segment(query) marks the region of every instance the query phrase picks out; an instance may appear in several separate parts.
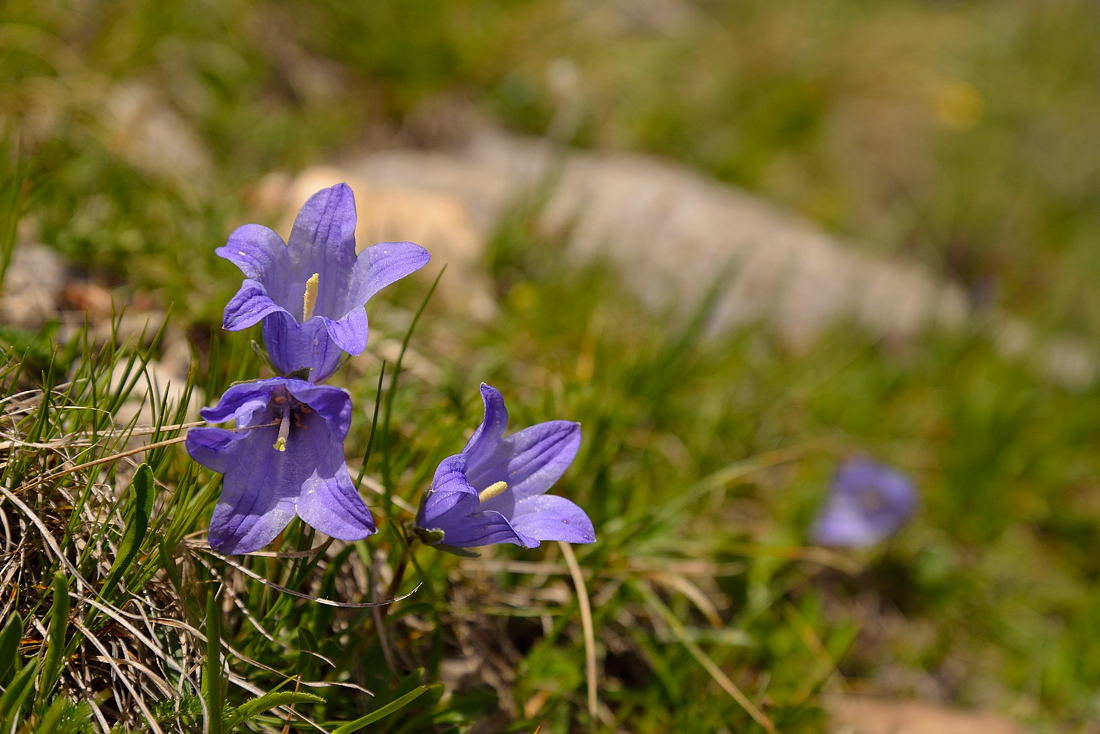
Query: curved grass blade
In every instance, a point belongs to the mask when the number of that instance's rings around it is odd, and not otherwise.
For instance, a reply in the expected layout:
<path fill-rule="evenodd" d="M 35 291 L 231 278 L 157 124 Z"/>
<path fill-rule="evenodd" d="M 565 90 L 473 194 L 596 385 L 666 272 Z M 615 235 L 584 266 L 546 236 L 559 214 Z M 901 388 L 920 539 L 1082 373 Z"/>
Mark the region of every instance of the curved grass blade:
<path fill-rule="evenodd" d="M 38 696 L 41 703 L 53 699 L 53 690 L 60 676 L 65 652 L 66 636 L 69 621 L 70 599 L 68 581 L 64 574 L 56 572 L 53 582 L 53 599 L 50 611 L 51 622 L 48 632 L 48 641 L 42 673 L 38 688 Z"/>
<path fill-rule="evenodd" d="M 137 555 L 148 528 L 149 520 L 153 509 L 154 491 L 154 477 L 150 464 L 144 463 L 138 468 L 131 485 L 133 490 L 132 513 L 119 547 L 119 553 L 109 572 L 103 587 L 105 591 L 111 589 L 119 580 Z"/>
<path fill-rule="evenodd" d="M 356 720 L 346 723 L 334 730 L 331 734 L 351 734 L 387 716 L 400 710 L 408 705 L 414 700 L 429 690 L 427 685 L 419 685 L 414 689 L 374 711 Z"/>
<path fill-rule="evenodd" d="M 270 709 L 302 703 L 324 703 L 325 699 L 314 694 L 304 692 L 286 691 L 274 691 L 250 700 L 239 706 L 224 724 L 224 731 L 232 731 L 237 727 L 247 722 L 252 718 Z"/>
<path fill-rule="evenodd" d="M 27 695 L 31 692 L 33 679 L 39 668 L 39 660 L 35 659 L 16 675 L 11 684 L 0 698 L 0 722 L 2 722 L 3 731 L 14 731 L 19 720 L 19 711 Z"/>
<path fill-rule="evenodd" d="M 16 664 L 18 644 L 22 636 L 23 626 L 23 621 L 18 612 L 13 612 L 8 622 L 0 632 L 0 683 L 4 682 L 8 673 Z"/>

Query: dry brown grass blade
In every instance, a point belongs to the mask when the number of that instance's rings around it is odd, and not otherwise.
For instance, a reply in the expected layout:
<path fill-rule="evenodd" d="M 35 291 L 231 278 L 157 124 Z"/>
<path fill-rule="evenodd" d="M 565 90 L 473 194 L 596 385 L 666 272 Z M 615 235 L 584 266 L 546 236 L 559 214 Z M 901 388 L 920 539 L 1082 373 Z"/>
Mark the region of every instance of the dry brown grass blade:
<path fill-rule="evenodd" d="M 299 592 L 274 582 L 206 546 L 194 546 L 193 549 L 205 553 L 222 561 L 231 567 L 251 578 L 282 593 L 324 605 L 340 608 L 357 609 L 387 606 L 411 597 L 419 590 L 421 583 L 407 593 L 391 599 L 378 602 L 340 602 Z"/>
<path fill-rule="evenodd" d="M 58 560 L 83 588 L 94 593 L 94 588 L 80 573 L 76 567 L 64 554 L 47 526 L 32 508 L 5 487 L 0 486 L 0 493 L 19 508 L 37 529 L 47 547 L 55 555 Z"/>
<path fill-rule="evenodd" d="M 145 703 L 144 699 L 123 673 L 109 651 L 97 637 L 78 620 L 71 618 L 70 623 L 98 650 L 123 686 L 129 692 L 132 701 L 140 710 L 151 730 L 156 734 L 165 734 L 162 730 Z M 120 704 L 120 709 L 126 711 L 125 704 Z"/>
<path fill-rule="evenodd" d="M 566 562 L 576 590 L 581 617 L 585 649 L 587 693 L 587 704 L 590 721 L 594 726 L 599 712 L 598 689 L 598 676 L 596 656 L 594 626 L 589 598 L 581 569 L 570 544 L 559 540 L 558 544 Z"/>
<path fill-rule="evenodd" d="M 716 607 L 699 587 L 682 577 L 663 572 L 651 572 L 645 575 L 652 580 L 666 587 L 676 591 L 687 597 L 714 628 L 721 628 L 725 625 Z"/>
<path fill-rule="evenodd" d="M 98 610 L 125 629 L 171 669 L 183 675 L 186 671 L 179 663 L 160 648 L 155 641 L 145 635 L 128 620 L 137 619 L 148 621 L 150 617 L 128 613 L 94 598 L 81 595 L 73 595 L 77 600 L 87 604 Z"/>
<path fill-rule="evenodd" d="M 370 690 L 353 683 L 337 681 L 306 681 L 298 679 L 257 661 L 222 640 L 221 646 L 225 651 L 247 664 L 286 679 L 295 679 L 295 684 L 312 688 L 319 688 L 335 687 L 346 688 L 360 692 L 370 696 L 375 694 Z M 179 620 L 167 618 L 154 618 L 154 622 L 162 625 L 184 630 L 205 645 L 207 636 L 193 626 Z"/>

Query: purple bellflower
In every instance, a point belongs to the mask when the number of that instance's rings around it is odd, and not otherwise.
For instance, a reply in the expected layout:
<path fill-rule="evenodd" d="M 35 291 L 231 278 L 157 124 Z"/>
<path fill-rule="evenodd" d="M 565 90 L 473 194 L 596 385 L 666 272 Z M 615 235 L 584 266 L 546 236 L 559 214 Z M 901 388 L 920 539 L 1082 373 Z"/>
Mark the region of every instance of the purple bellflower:
<path fill-rule="evenodd" d="M 352 399 L 344 390 L 296 379 L 277 377 L 230 386 L 215 407 L 202 409 L 201 416 L 211 422 L 236 421 L 236 430 L 208 427 L 191 428 L 185 445 L 194 460 L 224 475 L 224 486 L 211 518 L 209 538 L 212 549 L 231 554 L 254 552 L 273 541 L 295 515 L 317 530 L 342 540 L 360 540 L 376 531 L 371 514 L 352 482 L 344 459 L 343 442 L 351 423 Z"/>
<path fill-rule="evenodd" d="M 500 543 L 511 543 L 529 548 L 537 547 L 542 540 L 558 540 L 575 543 L 595 542 L 594 526 L 583 510 L 565 498 L 545 494 L 572 463 L 580 445 L 580 425 L 574 422 L 554 421 L 540 423 L 505 437 L 508 415 L 502 396 L 495 388 L 482 383 L 481 392 L 485 409 L 484 419 L 461 452 L 442 461 L 420 507 L 416 524 L 419 535 L 427 542 L 458 548 Z"/>
<path fill-rule="evenodd" d="M 353 192 L 342 183 L 315 193 L 300 210 L 287 245 L 272 229 L 256 224 L 243 225 L 231 234 L 225 246 L 216 249 L 216 254 L 236 264 L 245 276 L 241 288 L 224 309 L 223 327 L 228 330 L 242 330 L 262 320 L 265 345 L 274 366 L 285 374 L 308 374 L 309 381 L 320 382 L 335 370 L 344 351 L 357 356 L 367 345 L 368 323 L 364 305 L 377 291 L 423 267 L 431 257 L 425 249 L 408 242 L 385 242 L 366 248 L 357 256 L 355 241 L 356 213 Z"/>
<path fill-rule="evenodd" d="M 834 474 L 830 495 L 812 530 L 813 541 L 822 545 L 854 548 L 867 547 L 877 544 L 896 532 L 906 523 L 916 509 L 917 495 L 915 485 L 908 476 L 890 466 L 865 458 L 844 461 Z"/>

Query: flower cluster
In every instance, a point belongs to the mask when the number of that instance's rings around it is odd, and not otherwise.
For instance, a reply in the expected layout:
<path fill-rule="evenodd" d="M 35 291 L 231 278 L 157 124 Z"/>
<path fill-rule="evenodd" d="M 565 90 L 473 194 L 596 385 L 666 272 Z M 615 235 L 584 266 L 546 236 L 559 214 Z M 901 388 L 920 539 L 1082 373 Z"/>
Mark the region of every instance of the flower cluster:
<path fill-rule="evenodd" d="M 229 554 L 250 553 L 272 542 L 295 516 L 313 528 L 340 540 L 360 540 L 377 531 L 371 514 L 352 481 L 343 454 L 353 412 L 350 394 L 340 388 L 320 384 L 337 370 L 345 353 L 358 356 L 366 349 L 369 328 L 364 304 L 383 288 L 423 267 L 431 257 L 425 249 L 410 242 L 384 242 L 355 253 L 356 214 L 353 194 L 345 183 L 317 192 L 300 210 L 288 242 L 266 227 L 250 223 L 235 230 L 217 254 L 235 264 L 246 278 L 225 309 L 223 327 L 238 331 L 260 323 L 270 362 L 282 375 L 234 385 L 225 392 L 216 406 L 203 409 L 202 418 L 211 423 L 235 422 L 234 428 L 201 427 L 190 430 L 185 445 L 194 460 L 224 476 L 223 489 L 210 520 L 210 547 Z M 580 444 L 580 425 L 565 421 L 544 422 L 504 437 L 508 416 L 501 393 L 483 383 L 485 418 L 462 451 L 440 463 L 416 520 L 415 533 L 427 543 L 456 548 L 508 542 L 530 548 L 547 539 L 589 544 L 595 540 L 592 523 L 580 508 L 564 498 L 545 494 L 572 463 Z"/>

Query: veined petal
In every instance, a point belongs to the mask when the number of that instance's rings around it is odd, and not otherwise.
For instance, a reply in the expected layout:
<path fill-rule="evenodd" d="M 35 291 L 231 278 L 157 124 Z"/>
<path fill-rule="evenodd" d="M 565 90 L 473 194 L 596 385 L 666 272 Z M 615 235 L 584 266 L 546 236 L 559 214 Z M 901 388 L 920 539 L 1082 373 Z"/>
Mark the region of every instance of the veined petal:
<path fill-rule="evenodd" d="M 444 529 L 440 523 L 447 523 L 449 517 L 461 518 L 479 510 L 477 491 L 470 486 L 465 478 L 466 458 L 461 454 L 445 458 L 438 466 L 431 487 L 426 494 L 418 512 L 417 525 L 427 529 Z"/>
<path fill-rule="evenodd" d="M 334 320 L 324 317 L 317 317 L 323 323 L 328 335 L 337 346 L 350 354 L 355 355 L 361 354 L 366 349 L 368 338 L 368 321 L 365 309 L 361 306 L 353 308 L 339 320 Z"/>
<path fill-rule="evenodd" d="M 313 410 L 316 416 L 324 421 L 326 430 L 331 434 L 331 440 L 325 448 L 333 448 L 343 463 L 342 442 L 349 430 L 353 411 L 350 395 L 346 391 L 335 387 L 315 384 L 302 380 L 288 379 L 285 381 L 287 389 L 293 397 Z M 307 429 L 311 428 L 312 420 L 306 422 Z"/>
<path fill-rule="evenodd" d="M 303 484 L 313 472 L 315 467 L 304 442 L 291 440 L 283 453 L 273 448 L 278 429 L 271 427 L 250 431 L 245 440 L 238 442 L 233 462 L 225 474 L 222 493 L 212 515 L 209 535 L 211 547 L 221 552 L 233 554 L 252 552 L 270 543 L 285 527 L 294 516 L 298 497 Z"/>
<path fill-rule="evenodd" d="M 217 255 L 235 264 L 246 277 L 262 282 L 276 300 L 285 291 L 288 284 L 284 282 L 289 274 L 290 263 L 286 244 L 279 235 L 269 228 L 256 224 L 246 224 L 235 230 L 229 237 L 225 245 L 214 250 Z"/>
<path fill-rule="evenodd" d="M 192 459 L 214 471 L 223 474 L 232 465 L 235 443 L 245 437 L 243 432 L 237 432 L 211 427 L 197 427 L 189 430 L 186 439 L 186 448 Z"/>
<path fill-rule="evenodd" d="M 320 382 L 333 373 L 339 365 L 343 352 L 329 335 L 321 318 L 316 317 L 302 324 L 285 311 L 276 311 L 263 320 L 264 343 L 273 365 L 282 372 L 287 374 L 303 369 L 310 369 L 309 381 Z"/>
<path fill-rule="evenodd" d="M 234 420 L 243 425 L 253 425 L 252 417 L 258 412 L 267 410 L 273 390 L 284 382 L 281 378 L 271 378 L 233 385 L 224 393 L 216 406 L 201 409 L 200 414 L 205 421 L 218 423 Z"/>
<path fill-rule="evenodd" d="M 479 511 L 461 518 L 461 522 L 448 523 L 429 527 L 425 529 L 440 529 L 444 531 L 442 544 L 457 547 L 469 547 L 508 542 L 528 548 L 538 547 L 539 541 L 517 531 L 501 513 L 493 511 Z"/>
<path fill-rule="evenodd" d="M 382 242 L 366 248 L 358 255 L 352 272 L 345 309 L 349 310 L 365 303 L 383 288 L 418 270 L 428 263 L 431 257 L 429 252 L 420 246 L 410 242 Z"/>
<path fill-rule="evenodd" d="M 276 312 L 285 312 L 285 309 L 274 301 L 260 282 L 252 279 L 245 279 L 240 288 L 225 307 L 223 317 L 223 328 L 233 331 L 245 329 L 255 324 L 269 314 Z"/>
<path fill-rule="evenodd" d="M 527 497 L 545 493 L 561 476 L 574 460 L 580 445 L 580 425 L 567 421 L 550 421 L 531 426 L 501 440 L 493 453 L 477 463 L 472 462 L 466 476 L 474 488 L 483 488 L 497 481 L 506 481 L 509 489 L 503 496 L 489 502 L 506 501 L 509 494 L 517 501 Z M 493 503 L 493 509 L 504 509 Z"/>
<path fill-rule="evenodd" d="M 348 473 L 346 469 L 329 478 L 313 477 L 304 484 L 297 511 L 302 520 L 319 531 L 341 540 L 350 541 L 362 539 L 376 532 L 376 527 L 370 512 L 360 495 L 356 491 Z"/>
<path fill-rule="evenodd" d="M 356 260 L 355 241 L 356 212 L 353 192 L 344 182 L 317 192 L 301 207 L 288 242 L 288 251 L 301 282 L 314 273 L 319 274 L 320 292 L 317 312 L 330 316 L 337 316 L 324 308 L 333 304 L 324 296 L 326 289 L 346 290 Z"/>
<path fill-rule="evenodd" d="M 466 455 L 471 465 L 476 465 L 492 454 L 496 449 L 508 424 L 509 416 L 502 395 L 498 390 L 482 382 L 480 390 L 484 405 L 484 416 L 482 422 L 468 441 L 462 453 Z"/>
<path fill-rule="evenodd" d="M 444 532 L 443 544 L 458 547 L 468 547 L 505 542 L 531 547 L 538 542 L 516 532 L 504 515 L 495 511 L 482 511 L 476 492 L 465 479 L 464 471 L 466 463 L 465 457 L 461 453 L 443 460 L 437 469 L 431 490 L 427 494 L 418 513 L 417 526 L 427 530 L 440 530 Z"/>
<path fill-rule="evenodd" d="M 575 543 L 593 543 L 596 539 L 592 522 L 580 507 L 565 498 L 553 495 L 535 495 L 517 501 L 511 520 L 512 527 L 520 534 L 540 541 L 553 540 Z"/>

